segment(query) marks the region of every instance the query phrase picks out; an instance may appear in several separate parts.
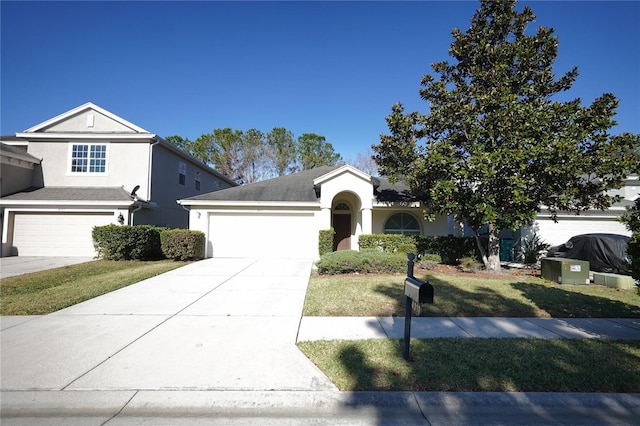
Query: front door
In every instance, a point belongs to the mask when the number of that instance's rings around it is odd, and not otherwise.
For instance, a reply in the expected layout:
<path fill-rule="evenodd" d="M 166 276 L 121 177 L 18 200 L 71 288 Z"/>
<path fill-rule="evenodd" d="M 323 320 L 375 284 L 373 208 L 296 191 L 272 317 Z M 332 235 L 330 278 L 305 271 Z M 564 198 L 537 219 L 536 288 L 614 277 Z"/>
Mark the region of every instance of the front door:
<path fill-rule="evenodd" d="M 335 232 L 334 239 L 334 243 L 333 247 L 334 251 L 345 250 L 349 250 L 351 247 L 350 239 L 351 235 L 351 214 L 333 214 L 333 227 Z"/>

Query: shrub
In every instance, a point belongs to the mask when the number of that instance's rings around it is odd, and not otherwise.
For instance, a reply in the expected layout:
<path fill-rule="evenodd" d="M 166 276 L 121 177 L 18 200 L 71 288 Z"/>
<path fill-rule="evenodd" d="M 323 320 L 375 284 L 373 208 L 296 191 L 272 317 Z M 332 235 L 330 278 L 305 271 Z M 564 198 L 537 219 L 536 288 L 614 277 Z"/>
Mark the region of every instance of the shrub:
<path fill-rule="evenodd" d="M 468 272 L 476 272 L 480 270 L 481 268 L 481 263 L 474 257 L 465 257 L 461 259 L 460 260 L 460 267 L 463 271 Z"/>
<path fill-rule="evenodd" d="M 536 264 L 539 260 L 541 256 L 543 251 L 548 249 L 550 245 L 543 241 L 539 235 L 535 232 L 525 240 L 524 240 L 519 250 L 518 249 L 518 253 L 523 259 L 523 263 L 527 265 L 532 265 Z"/>
<path fill-rule="evenodd" d="M 319 230 L 319 255 L 321 256 L 325 254 L 333 251 L 333 244 L 335 232 L 334 228 L 330 228 L 326 230 Z"/>
<path fill-rule="evenodd" d="M 417 253 L 434 253 L 440 255 L 442 263 L 455 265 L 459 263 L 461 258 L 470 257 L 477 257 L 477 247 L 474 237 L 433 236 L 413 236 L 417 249 Z"/>
<path fill-rule="evenodd" d="M 434 268 L 434 267 L 442 262 L 441 256 L 438 254 L 427 253 L 423 255 L 422 255 L 420 261 L 419 259 L 419 264 L 424 268 L 429 270 L 430 269 Z"/>
<path fill-rule="evenodd" d="M 97 253 L 97 257 L 109 260 L 150 260 L 162 258 L 162 252 L 160 244 L 160 232 L 162 228 L 155 227 L 150 225 L 120 226 L 113 224 L 103 226 L 92 228 L 93 243 Z"/>
<path fill-rule="evenodd" d="M 183 229 L 166 229 L 160 235 L 161 245 L 162 251 L 167 258 L 175 260 L 188 260 L 201 259 L 204 255 L 205 236 L 203 232 Z"/>
<path fill-rule="evenodd" d="M 391 253 L 382 252 L 378 250 L 366 249 L 359 251 L 341 251 L 331 252 L 324 255 L 316 263 L 319 274 L 369 273 L 401 273 L 406 271 L 407 261 L 405 254 Z"/>
<path fill-rule="evenodd" d="M 360 249 L 374 249 L 389 253 L 417 253 L 417 248 L 413 237 L 399 234 L 368 234 L 366 235 L 361 235 L 358 240 Z"/>

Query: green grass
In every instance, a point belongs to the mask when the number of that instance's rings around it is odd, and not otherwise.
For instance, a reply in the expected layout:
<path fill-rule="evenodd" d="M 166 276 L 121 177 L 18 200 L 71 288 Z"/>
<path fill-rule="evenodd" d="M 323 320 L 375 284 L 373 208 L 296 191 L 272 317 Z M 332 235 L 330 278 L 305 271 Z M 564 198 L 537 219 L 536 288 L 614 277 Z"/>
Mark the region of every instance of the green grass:
<path fill-rule="evenodd" d="M 479 392 L 640 392 L 640 341 L 608 341 L 592 340 L 490 339 L 469 338 L 465 339 L 433 339 L 425 340 L 411 339 L 411 361 L 404 361 L 402 341 L 383 339 L 378 340 L 301 342 L 297 346 L 343 391 L 438 391 Z"/>
<path fill-rule="evenodd" d="M 0 279 L 0 315 L 36 315 L 50 313 L 129 285 L 185 265 L 187 263 L 168 260 L 143 262 L 139 261 L 115 261 L 98 260 L 90 262 Z"/>
<path fill-rule="evenodd" d="M 435 289 L 434 304 L 425 305 L 423 316 L 440 317 L 446 316 L 465 317 L 543 317 L 563 318 L 567 317 L 586 318 L 640 318 L 640 296 L 633 290 L 624 291 L 597 285 L 559 285 L 534 277 L 521 276 L 494 278 L 437 274 L 430 274 L 420 279 L 429 280 Z M 309 284 L 303 313 L 307 316 L 404 316 L 403 275 L 337 275 L 312 277 Z"/>

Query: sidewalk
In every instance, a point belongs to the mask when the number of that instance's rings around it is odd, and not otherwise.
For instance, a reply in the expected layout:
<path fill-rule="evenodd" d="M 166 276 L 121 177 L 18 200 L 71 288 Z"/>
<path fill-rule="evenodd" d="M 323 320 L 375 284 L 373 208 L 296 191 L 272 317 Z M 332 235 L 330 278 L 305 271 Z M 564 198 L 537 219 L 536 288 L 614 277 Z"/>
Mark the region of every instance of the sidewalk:
<path fill-rule="evenodd" d="M 238 424 L 246 425 L 291 424 L 360 424 L 364 425 L 429 424 L 639 424 L 640 394 L 439 393 L 435 392 L 341 392 L 295 347 L 296 341 L 322 339 L 402 338 L 404 318 L 342 318 L 300 317 L 312 262 L 305 260 L 206 259 L 46 316 L 1 318 L 1 413 L 3 425 Z M 611 319 L 599 320 L 565 319 L 561 320 L 489 318 L 413 318 L 412 337 L 511 337 L 640 339 L 640 320 Z"/>

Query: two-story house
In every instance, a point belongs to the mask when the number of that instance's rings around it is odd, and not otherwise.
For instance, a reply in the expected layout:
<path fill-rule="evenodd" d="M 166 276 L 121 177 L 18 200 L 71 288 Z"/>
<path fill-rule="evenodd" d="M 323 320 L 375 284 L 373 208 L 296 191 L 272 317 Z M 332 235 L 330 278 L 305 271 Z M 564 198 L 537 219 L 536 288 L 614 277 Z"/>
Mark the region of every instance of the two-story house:
<path fill-rule="evenodd" d="M 237 184 L 154 134 L 92 103 L 87 103 L 41 123 L 11 137 L 3 137 L 0 151 L 2 160 L 1 179 L 2 192 L 0 200 L 2 231 L 2 256 L 91 256 L 95 255 L 91 235 L 92 227 L 107 224 L 149 224 L 167 227 L 189 228 L 189 213 L 176 200 L 231 187 Z"/>

